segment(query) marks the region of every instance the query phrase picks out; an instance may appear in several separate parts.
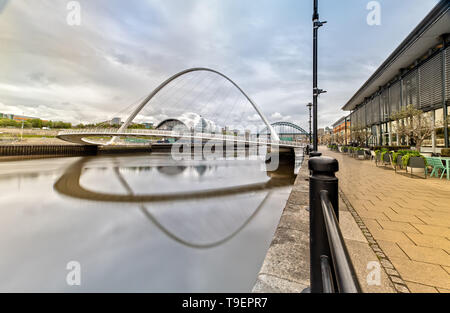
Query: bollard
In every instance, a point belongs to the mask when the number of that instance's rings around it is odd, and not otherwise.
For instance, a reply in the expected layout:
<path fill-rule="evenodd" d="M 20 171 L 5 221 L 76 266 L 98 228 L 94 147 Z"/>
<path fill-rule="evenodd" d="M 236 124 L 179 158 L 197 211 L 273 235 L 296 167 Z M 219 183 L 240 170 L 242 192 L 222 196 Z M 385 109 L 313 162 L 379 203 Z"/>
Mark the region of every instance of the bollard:
<path fill-rule="evenodd" d="M 311 151 L 310 154 L 311 159 L 313 157 L 319 157 L 323 154 L 322 153 L 315 151 Z"/>
<path fill-rule="evenodd" d="M 309 160 L 308 165 L 311 174 L 309 179 L 310 185 L 309 197 L 310 213 L 310 280 L 312 293 L 322 293 L 324 290 L 322 281 L 321 260 L 321 256 L 331 256 L 330 251 L 327 233 L 323 215 L 320 194 L 321 190 L 328 191 L 330 201 L 332 204 L 338 219 L 338 180 L 334 173 L 340 168 L 336 159 L 328 157 L 316 157 Z"/>

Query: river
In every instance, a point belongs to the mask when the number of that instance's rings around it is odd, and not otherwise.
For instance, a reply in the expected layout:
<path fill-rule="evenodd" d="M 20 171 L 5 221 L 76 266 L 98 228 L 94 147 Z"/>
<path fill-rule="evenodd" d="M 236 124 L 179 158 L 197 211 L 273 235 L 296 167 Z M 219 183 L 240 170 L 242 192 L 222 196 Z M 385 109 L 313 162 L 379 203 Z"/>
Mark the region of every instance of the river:
<path fill-rule="evenodd" d="M 174 161 L 165 153 L 56 158 L 0 162 L 0 292 L 247 292 L 251 291 L 295 179 L 293 164 L 283 164 L 275 171 L 267 172 L 263 160 Z"/>

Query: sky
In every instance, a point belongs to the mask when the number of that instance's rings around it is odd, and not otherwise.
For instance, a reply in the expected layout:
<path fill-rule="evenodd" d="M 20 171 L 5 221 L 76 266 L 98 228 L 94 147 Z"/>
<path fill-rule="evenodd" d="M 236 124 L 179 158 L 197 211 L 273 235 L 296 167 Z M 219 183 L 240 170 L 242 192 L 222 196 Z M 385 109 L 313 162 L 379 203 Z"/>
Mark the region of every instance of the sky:
<path fill-rule="evenodd" d="M 68 25 L 68 14 L 73 13 L 73 8 L 67 8 L 68 0 L 0 0 L 0 112 L 36 116 L 44 119 L 61 120 L 75 123 L 107 120 L 117 115 L 126 118 L 125 108 L 130 108 L 171 75 L 190 67 L 207 67 L 220 71 L 235 81 L 254 101 L 271 122 L 291 121 L 307 129 L 309 115 L 306 104 L 312 101 L 312 0 L 80 0 L 80 25 Z M 328 22 L 319 30 L 319 88 L 328 91 L 319 98 L 319 127 L 329 126 L 346 114 L 341 108 L 401 42 L 438 2 L 438 0 L 379 0 L 381 11 L 381 25 L 368 25 L 367 16 L 370 12 L 367 8 L 368 0 L 319 0 L 320 19 Z M 163 112 L 157 109 L 138 116 L 139 121 L 157 121 L 163 117 L 175 117 L 176 102 L 168 102 Z M 255 113 L 248 103 L 247 120 Z M 218 99 L 218 108 L 218 115 L 226 111 Z"/>

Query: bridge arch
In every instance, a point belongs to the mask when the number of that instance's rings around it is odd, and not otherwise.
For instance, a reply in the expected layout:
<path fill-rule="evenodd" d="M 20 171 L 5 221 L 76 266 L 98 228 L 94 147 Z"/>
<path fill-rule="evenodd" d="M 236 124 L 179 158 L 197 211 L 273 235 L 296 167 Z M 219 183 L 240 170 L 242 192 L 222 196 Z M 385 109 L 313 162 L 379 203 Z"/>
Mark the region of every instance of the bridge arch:
<path fill-rule="evenodd" d="M 214 73 L 222 77 L 228 81 L 237 88 L 240 92 L 250 103 L 266 125 L 267 129 L 269 129 L 273 140 L 278 141 L 280 140 L 277 134 L 274 129 L 270 124 L 267 119 L 256 104 L 235 82 L 225 75 L 218 71 L 208 68 L 201 67 L 197 67 L 184 70 L 172 76 L 166 80 L 157 87 L 143 100 L 127 119 L 124 123 L 119 129 L 119 133 L 126 129 L 130 125 L 134 119 L 150 100 L 154 97 L 166 86 L 171 82 L 180 77 L 186 74 L 193 72 L 197 72 L 201 71 Z"/>
<path fill-rule="evenodd" d="M 293 123 L 284 121 L 280 121 L 271 124 L 272 128 L 279 126 L 281 127 L 283 126 L 292 128 L 299 132 L 300 135 L 309 135 L 309 133 L 307 132 L 301 127 Z M 258 135 L 263 134 L 266 132 L 267 132 L 267 127 L 263 129 Z"/>

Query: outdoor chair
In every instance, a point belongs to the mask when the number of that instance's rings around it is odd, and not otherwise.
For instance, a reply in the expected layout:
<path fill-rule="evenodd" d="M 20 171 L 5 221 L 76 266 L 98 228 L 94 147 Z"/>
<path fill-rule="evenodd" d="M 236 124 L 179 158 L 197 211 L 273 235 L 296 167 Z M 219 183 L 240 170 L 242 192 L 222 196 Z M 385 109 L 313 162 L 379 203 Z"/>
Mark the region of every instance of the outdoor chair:
<path fill-rule="evenodd" d="M 372 150 L 370 152 L 371 156 L 371 160 L 375 160 L 376 156 L 375 152 Z"/>
<path fill-rule="evenodd" d="M 370 160 L 372 157 L 371 151 L 369 150 L 364 150 L 365 155 L 364 153 L 365 159 L 366 159 Z"/>
<path fill-rule="evenodd" d="M 428 165 L 429 165 L 433 168 L 431 173 L 430 176 L 431 177 L 436 176 L 437 178 L 439 174 L 439 170 L 443 171 L 442 172 L 440 178 L 441 180 L 447 170 L 445 166 L 443 164 L 440 158 L 432 157 L 428 157 L 426 158 Z"/>

